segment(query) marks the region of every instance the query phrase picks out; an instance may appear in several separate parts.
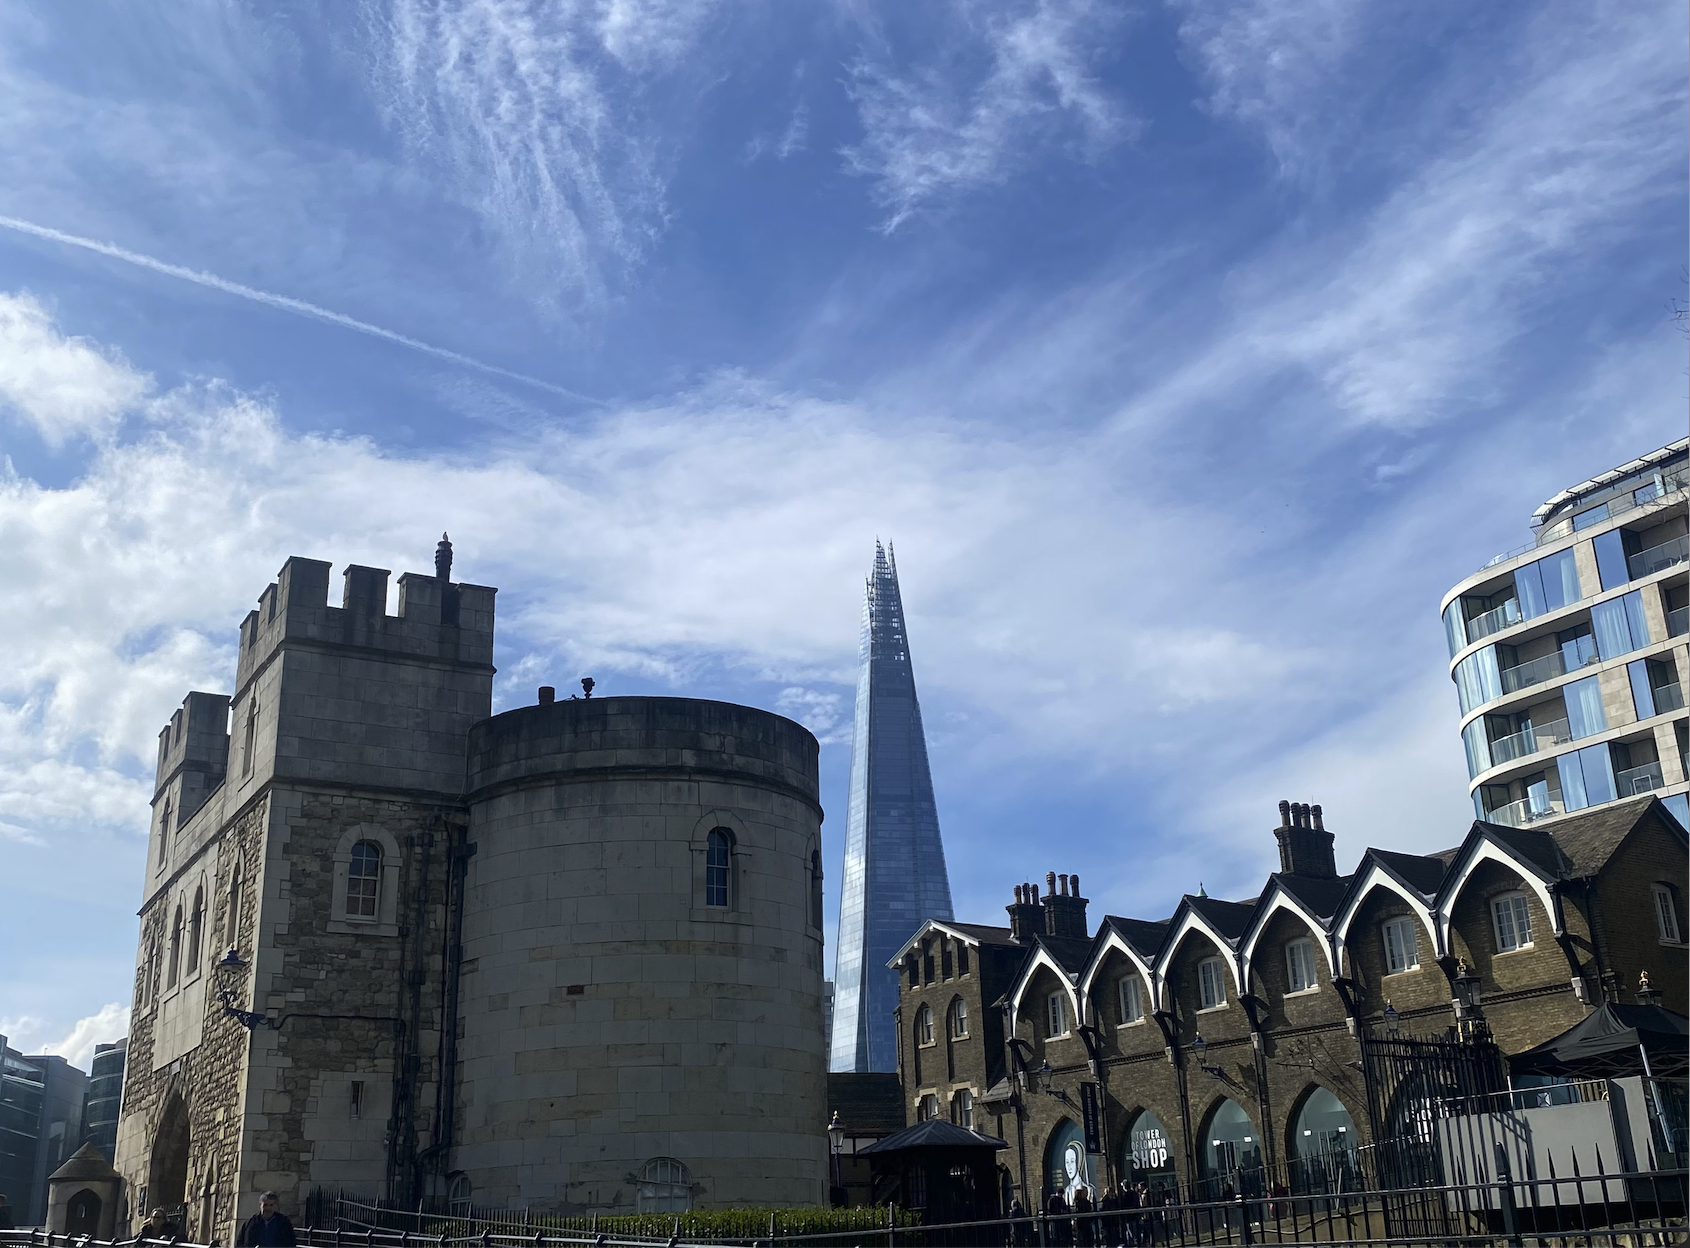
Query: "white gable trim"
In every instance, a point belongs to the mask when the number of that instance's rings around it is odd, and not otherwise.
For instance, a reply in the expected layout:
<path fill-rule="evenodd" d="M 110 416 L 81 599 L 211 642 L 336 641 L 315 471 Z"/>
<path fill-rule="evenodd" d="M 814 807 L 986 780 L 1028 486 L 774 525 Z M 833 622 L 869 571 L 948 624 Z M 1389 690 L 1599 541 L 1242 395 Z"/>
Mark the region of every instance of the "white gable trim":
<path fill-rule="evenodd" d="M 1075 992 L 1075 979 L 1058 964 L 1045 948 L 1035 945 L 1033 949 L 1033 955 L 1026 963 L 1007 997 L 1011 1010 L 1011 1028 L 1021 1016 L 1023 997 L 1040 967 L 1045 967 L 1052 971 L 1068 996 L 1077 1023 L 1083 1024 L 1091 1021 L 1081 1006 L 1081 999 Z"/>
<path fill-rule="evenodd" d="M 1105 938 L 1080 976 L 1078 987 L 1081 998 L 1090 999 L 1095 981 L 1111 951 L 1120 951 L 1143 979 L 1151 1002 L 1158 1000 L 1158 985 L 1159 977 L 1153 965 L 1145 960 L 1112 928 L 1106 928 Z"/>
<path fill-rule="evenodd" d="M 1401 898 L 1421 922 L 1433 941 L 1434 958 L 1444 956 L 1447 948 L 1442 923 L 1421 897 L 1376 861 L 1372 861 L 1357 884 L 1352 885 L 1351 895 L 1333 921 L 1332 938 L 1335 951 L 1341 962 L 1349 943 L 1351 926 L 1360 907 L 1375 890 L 1381 888 Z"/>
<path fill-rule="evenodd" d="M 1247 980 L 1253 963 L 1257 943 L 1276 912 L 1282 910 L 1289 912 L 1305 925 L 1325 957 L 1329 976 L 1337 977 L 1336 960 L 1324 925 L 1293 896 L 1276 882 L 1272 887 L 1272 900 L 1265 906 L 1258 906 L 1258 916 L 1252 923 L 1241 943 L 1239 955 Z"/>
<path fill-rule="evenodd" d="M 1442 947 L 1448 948 L 1455 904 L 1478 866 L 1485 861 L 1494 861 L 1504 866 L 1519 877 L 1524 887 L 1537 895 L 1549 919 L 1553 935 L 1560 936 L 1565 933 L 1560 910 L 1535 866 L 1524 862 L 1502 845 L 1481 833 L 1478 842 L 1460 858 L 1460 865 L 1441 890 L 1437 915 L 1441 928 L 1439 937 Z"/>
<path fill-rule="evenodd" d="M 1194 932 L 1199 932 L 1213 942 L 1231 971 L 1234 996 L 1241 996 L 1245 990 L 1241 985 L 1243 981 L 1238 953 L 1229 941 L 1193 908 L 1182 904 L 1184 913 L 1176 924 L 1158 960 L 1158 986 L 1162 991 L 1162 997 L 1157 1008 L 1168 1009 L 1170 1004 L 1165 998 L 1168 984 L 1168 970 L 1186 938 Z"/>

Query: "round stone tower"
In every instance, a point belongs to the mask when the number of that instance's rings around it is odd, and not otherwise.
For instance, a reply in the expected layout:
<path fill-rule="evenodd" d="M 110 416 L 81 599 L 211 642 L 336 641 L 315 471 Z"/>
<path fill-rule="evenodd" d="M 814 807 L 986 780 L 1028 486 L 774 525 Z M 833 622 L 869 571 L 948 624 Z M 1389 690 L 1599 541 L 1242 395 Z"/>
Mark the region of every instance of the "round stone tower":
<path fill-rule="evenodd" d="M 802 726 L 768 712 L 714 701 L 655 697 L 612 697 L 550 702 L 497 714 L 471 730 L 467 779 L 475 853 L 469 862 L 463 911 L 458 1110 L 452 1165 L 475 1202 L 569 1212 L 825 1203 L 827 1178 L 817 742 Z"/>

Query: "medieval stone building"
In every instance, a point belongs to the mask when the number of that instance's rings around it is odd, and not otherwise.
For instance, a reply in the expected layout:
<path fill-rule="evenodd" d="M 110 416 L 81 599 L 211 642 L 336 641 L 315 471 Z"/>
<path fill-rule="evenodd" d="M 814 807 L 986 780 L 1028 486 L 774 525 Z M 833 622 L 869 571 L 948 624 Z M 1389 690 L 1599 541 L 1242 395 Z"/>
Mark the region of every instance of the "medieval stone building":
<path fill-rule="evenodd" d="M 1672 1012 L 1686 1009 L 1685 831 L 1659 801 L 1649 797 L 1586 811 L 1534 830 L 1475 823 L 1459 846 L 1431 856 L 1370 849 L 1352 872 L 1339 876 L 1320 808 L 1280 803 L 1280 867 L 1257 897 L 1235 902 L 1188 894 L 1166 919 L 1107 917 L 1091 928 L 1078 876 L 1047 875 L 1047 886 L 1017 885 L 1007 927 L 932 920 L 898 953 L 900 1067 L 910 1120 L 941 1117 L 1003 1139 L 1003 1202 L 1017 1194 L 1029 1209 L 1078 1179 L 1094 1189 L 1126 1181 L 1213 1199 L 1250 1172 L 1327 1184 L 1374 1139 L 1362 1061 L 1368 1038 L 1437 1036 L 1456 1024 L 1491 1035 L 1503 1054 L 1517 1054 L 1566 1030 L 1649 974 Z"/>
<path fill-rule="evenodd" d="M 396 614 L 387 614 L 388 571 L 348 566 L 341 606 L 329 606 L 329 564 L 292 557 L 242 624 L 233 696 L 192 692 L 161 734 L 117 1159 L 130 1209 L 179 1208 L 190 1236 L 228 1238 L 267 1188 L 295 1209 L 313 1188 L 340 1188 L 412 1204 L 425 1196 L 562 1211 L 822 1203 L 826 1190 L 820 826 L 816 740 L 798 724 L 753 708 L 678 698 L 575 698 L 493 713 L 494 589 L 450 581 L 451 547 L 442 541 L 434 574 L 399 577 Z"/>

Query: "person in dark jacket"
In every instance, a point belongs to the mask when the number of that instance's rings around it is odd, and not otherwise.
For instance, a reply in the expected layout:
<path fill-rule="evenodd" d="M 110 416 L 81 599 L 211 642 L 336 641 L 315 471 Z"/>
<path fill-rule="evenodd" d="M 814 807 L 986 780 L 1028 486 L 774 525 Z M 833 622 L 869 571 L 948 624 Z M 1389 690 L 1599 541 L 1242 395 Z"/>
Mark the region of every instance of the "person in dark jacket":
<path fill-rule="evenodd" d="M 1072 1224 L 1069 1220 L 1069 1207 L 1061 1189 L 1053 1190 L 1047 1201 L 1045 1209 L 1048 1217 L 1047 1230 L 1047 1241 L 1052 1248 L 1067 1248 L 1071 1243 Z"/>
<path fill-rule="evenodd" d="M 1082 1248 L 1090 1248 L 1099 1242 L 1095 1236 L 1097 1225 L 1096 1219 L 1087 1215 L 1093 1214 L 1095 1207 L 1090 1193 L 1090 1189 L 1083 1185 L 1076 1188 L 1073 1201 L 1074 1225 L 1074 1242 Z"/>
<path fill-rule="evenodd" d="M 140 1232 L 142 1238 L 156 1240 L 175 1241 L 181 1238 L 180 1228 L 170 1220 L 162 1207 L 155 1207 L 150 1213 Z"/>
<path fill-rule="evenodd" d="M 275 1192 L 266 1192 L 261 1196 L 260 1211 L 243 1224 L 236 1238 L 236 1248 L 294 1248 L 296 1241 L 293 1227 L 289 1219 L 278 1211 L 279 1198 Z"/>

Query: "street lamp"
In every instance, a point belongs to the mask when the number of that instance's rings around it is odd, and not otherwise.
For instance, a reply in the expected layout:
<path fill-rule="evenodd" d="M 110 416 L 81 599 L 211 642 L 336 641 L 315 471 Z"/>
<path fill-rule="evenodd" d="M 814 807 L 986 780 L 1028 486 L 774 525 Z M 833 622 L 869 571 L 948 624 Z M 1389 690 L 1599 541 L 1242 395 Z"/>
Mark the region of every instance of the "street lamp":
<path fill-rule="evenodd" d="M 273 1025 L 265 1013 L 241 1009 L 236 1005 L 233 992 L 226 982 L 219 982 L 217 990 L 224 1015 L 233 1019 L 250 1031 L 256 1030 L 259 1026 Z M 246 969 L 247 963 L 240 957 L 236 948 L 232 946 L 214 968 L 221 981 Z"/>
<path fill-rule="evenodd" d="M 836 1109 L 827 1128 L 833 1161 L 834 1183 L 835 1190 L 833 1202 L 837 1205 L 844 1203 L 839 1199 L 843 1186 L 841 1178 L 841 1156 L 845 1133 L 845 1129 Z"/>
<path fill-rule="evenodd" d="M 1383 1014 L 1384 1025 L 1387 1038 L 1393 1040 L 1397 1039 L 1399 1035 L 1400 1025 L 1399 1013 L 1388 998 Z"/>
<path fill-rule="evenodd" d="M 1207 1043 L 1199 1032 L 1194 1036 L 1193 1045 L 1194 1055 L 1199 1067 L 1203 1067 L 1207 1049 Z"/>

